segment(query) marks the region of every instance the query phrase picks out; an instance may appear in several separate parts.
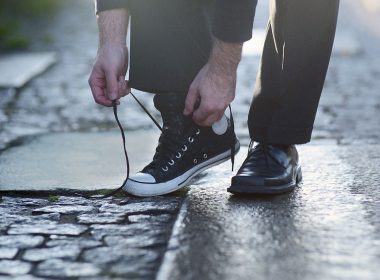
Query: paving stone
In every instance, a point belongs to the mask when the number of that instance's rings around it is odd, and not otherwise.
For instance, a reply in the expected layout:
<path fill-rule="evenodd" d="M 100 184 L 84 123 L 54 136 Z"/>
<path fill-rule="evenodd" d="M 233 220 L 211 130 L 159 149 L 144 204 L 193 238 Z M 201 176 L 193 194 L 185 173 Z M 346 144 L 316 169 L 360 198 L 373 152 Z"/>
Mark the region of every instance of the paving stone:
<path fill-rule="evenodd" d="M 91 225 L 90 227 L 92 236 L 96 239 L 101 240 L 104 236 L 115 235 L 132 236 L 136 235 L 141 236 L 145 234 L 159 234 L 168 230 L 164 227 L 156 225 L 145 224 L 133 223 L 135 224 L 121 225 L 115 225 L 111 224 L 105 225 Z"/>
<path fill-rule="evenodd" d="M 95 276 L 101 273 L 101 269 L 97 266 L 91 263 L 86 263 L 72 262 L 55 259 L 51 259 L 53 260 L 48 260 L 43 262 L 39 264 L 37 268 L 37 272 L 36 272 L 38 276 L 54 277 L 58 277 L 61 279 L 65 277 L 72 277 L 91 276 Z"/>
<path fill-rule="evenodd" d="M 8 234 L 49 234 L 64 235 L 77 236 L 87 230 L 87 227 L 83 225 L 63 224 L 49 223 L 44 224 L 36 225 L 13 225 L 8 229 Z"/>
<path fill-rule="evenodd" d="M 26 84 L 30 80 L 37 75 L 45 71 L 50 65 L 54 64 L 57 60 L 56 54 L 51 52 L 47 52 L 45 53 L 22 53 L 6 55 L 2 55 L 0 58 L 0 71 L 2 74 L 0 78 L 0 87 L 19 88 Z"/>
<path fill-rule="evenodd" d="M 1 235 L 0 238 L 0 246 L 2 246 L 12 248 L 24 249 L 29 248 L 33 248 L 39 246 L 44 242 L 44 238 L 41 236 L 21 235 Z"/>
<path fill-rule="evenodd" d="M 2 218 L 4 223 L 8 225 L 15 224 L 21 224 L 19 223 L 28 224 L 37 224 L 43 222 L 59 221 L 60 219 L 60 214 L 58 213 L 49 213 L 51 214 L 46 214 L 35 216 L 26 215 L 14 214 L 3 214 Z"/>
<path fill-rule="evenodd" d="M 105 277 L 81 277 L 77 280 L 125 280 L 125 278 L 109 277 L 103 276 Z M 0 279 L 1 280 L 1 277 Z"/>
<path fill-rule="evenodd" d="M 142 248 L 152 246 L 156 246 L 165 244 L 167 241 L 168 237 L 163 234 L 153 235 L 155 234 L 144 234 L 146 235 L 134 236 L 107 236 L 103 239 L 107 245 L 111 247 L 130 248 Z"/>
<path fill-rule="evenodd" d="M 81 251 L 81 249 L 77 246 L 58 246 L 56 247 L 46 248 L 30 249 L 25 252 L 22 258 L 26 261 L 40 261 L 58 258 L 60 259 L 75 260 L 79 255 Z"/>
<path fill-rule="evenodd" d="M 77 217 L 78 223 L 85 224 L 106 224 L 119 223 L 125 220 L 125 214 L 115 213 L 98 213 L 96 214 L 84 214 L 80 215 Z"/>
<path fill-rule="evenodd" d="M 31 213 L 31 209 L 28 207 L 20 205 L 13 204 L 11 205 L 4 204 L 0 204 L 0 209 L 1 213 L 6 214 L 21 214 L 21 215 L 25 214 L 29 214 Z"/>
<path fill-rule="evenodd" d="M 92 206 L 76 205 L 63 205 L 65 206 L 57 205 L 50 205 L 52 206 L 48 206 L 41 208 L 40 208 L 33 210 L 33 214 L 51 213 L 70 214 L 79 214 L 92 212 L 96 211 L 96 208 Z"/>
<path fill-rule="evenodd" d="M 1 200 L 0 204 L 4 204 L 8 206 L 11 205 L 20 205 L 30 207 L 40 207 L 49 204 L 49 202 L 47 199 L 33 198 L 26 198 L 3 196 L 1 199 Z"/>
<path fill-rule="evenodd" d="M 20 276 L 0 276 L 0 280 L 45 280 L 42 278 L 40 278 L 29 275 L 22 275 Z"/>
<path fill-rule="evenodd" d="M 16 248 L 10 248 L 4 247 L 0 247 L 0 259 L 13 259 L 16 255 L 18 251 L 18 249 Z"/>
<path fill-rule="evenodd" d="M 0 274 L 17 275 L 21 275 L 29 273 L 32 267 L 31 264 L 17 260 L 0 260 Z"/>
<path fill-rule="evenodd" d="M 145 264 L 141 263 L 137 263 L 126 265 L 125 261 L 121 261 L 121 262 L 114 265 L 110 267 L 110 273 L 114 275 L 124 276 L 127 279 L 149 279 L 149 276 L 154 272 L 156 265 L 152 263 Z"/>
<path fill-rule="evenodd" d="M 145 263 L 145 264 L 153 262 L 159 257 L 158 253 L 154 251 L 145 249 L 130 248 L 108 247 L 100 247 L 85 251 L 83 255 L 84 260 L 90 262 L 97 264 L 115 264 L 113 263 L 121 262 L 128 266 L 133 265 L 140 263 Z"/>
<path fill-rule="evenodd" d="M 128 220 L 133 223 L 165 223 L 169 222 L 172 218 L 172 216 L 167 214 L 155 215 L 146 215 L 141 214 L 137 215 L 132 215 L 128 216 Z"/>
<path fill-rule="evenodd" d="M 81 237 L 83 238 L 78 238 L 72 237 L 66 238 L 59 237 L 61 238 L 51 240 L 46 243 L 46 246 L 50 247 L 59 246 L 76 246 L 83 249 L 86 248 L 91 248 L 101 246 L 103 243 L 101 241 L 91 238 L 87 238 Z"/>
<path fill-rule="evenodd" d="M 62 205 L 69 205 L 73 206 L 78 205 L 92 205 L 96 203 L 98 201 L 96 200 L 90 200 L 86 198 L 82 197 L 61 196 L 60 196 L 55 204 Z"/>
<path fill-rule="evenodd" d="M 119 213 L 131 214 L 134 213 L 155 212 L 159 212 L 163 211 L 168 212 L 176 212 L 179 206 L 178 202 L 152 201 L 146 201 L 148 202 L 143 202 L 129 203 L 125 205 L 119 205 L 112 203 L 107 203 L 103 205 L 98 210 L 102 212 Z"/>

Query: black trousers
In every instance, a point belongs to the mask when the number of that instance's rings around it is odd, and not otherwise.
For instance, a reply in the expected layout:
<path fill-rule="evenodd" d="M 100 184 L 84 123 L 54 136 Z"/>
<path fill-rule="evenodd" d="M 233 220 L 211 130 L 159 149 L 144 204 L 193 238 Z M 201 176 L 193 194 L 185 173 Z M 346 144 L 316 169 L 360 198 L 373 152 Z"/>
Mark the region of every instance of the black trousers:
<path fill-rule="evenodd" d="M 313 126 L 319 101 L 323 87 L 330 58 L 335 34 L 339 4 L 339 0 L 271 0 L 271 9 L 265 44 L 253 98 L 248 118 L 249 135 L 255 141 L 273 144 L 302 144 L 310 141 Z M 207 60 L 212 47 L 212 36 L 210 28 L 210 16 L 212 16 L 212 0 L 162 0 L 158 1 L 142 0 L 130 0 L 129 5 L 131 16 L 130 83 L 133 88 L 155 93 L 175 92 L 186 94 L 191 82 Z"/>

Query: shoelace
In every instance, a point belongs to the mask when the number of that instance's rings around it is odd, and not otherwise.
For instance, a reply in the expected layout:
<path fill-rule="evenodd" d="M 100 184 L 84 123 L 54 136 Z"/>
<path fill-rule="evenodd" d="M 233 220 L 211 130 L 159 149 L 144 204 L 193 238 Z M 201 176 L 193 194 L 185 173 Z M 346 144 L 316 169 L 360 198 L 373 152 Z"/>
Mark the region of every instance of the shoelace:
<path fill-rule="evenodd" d="M 103 195 L 96 195 L 90 196 L 85 194 L 75 193 L 77 196 L 84 197 L 88 199 L 104 199 L 113 196 L 121 191 L 127 182 L 129 178 L 130 174 L 130 164 L 127 150 L 126 145 L 126 139 L 124 129 L 118 117 L 117 104 L 115 100 L 112 101 L 112 106 L 115 120 L 120 131 L 122 139 L 123 150 L 126 163 L 126 176 L 121 186 L 111 191 L 107 194 Z M 130 94 L 139 105 L 152 121 L 161 132 L 164 131 L 162 127 L 142 103 L 138 99 L 131 91 Z M 231 148 L 231 154 L 232 172 L 234 168 L 235 150 L 235 139 L 232 139 Z M 230 116 L 231 128 L 234 132 L 234 121 L 232 113 L 231 105 L 229 105 Z"/>
<path fill-rule="evenodd" d="M 266 166 L 268 167 L 269 165 L 269 158 L 270 158 L 277 164 L 283 168 L 285 168 L 278 160 L 277 158 L 273 156 L 270 152 L 269 144 L 265 143 L 261 143 L 258 145 L 254 147 L 253 146 L 254 142 L 252 139 L 249 145 L 247 156 L 249 157 L 258 158 L 262 156 L 264 156 Z"/>

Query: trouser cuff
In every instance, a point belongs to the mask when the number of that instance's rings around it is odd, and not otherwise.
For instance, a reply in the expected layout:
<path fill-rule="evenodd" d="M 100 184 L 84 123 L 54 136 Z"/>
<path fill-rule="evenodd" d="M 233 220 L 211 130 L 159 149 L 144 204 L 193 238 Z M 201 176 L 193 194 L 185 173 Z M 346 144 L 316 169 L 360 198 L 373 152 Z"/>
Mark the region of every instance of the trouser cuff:
<path fill-rule="evenodd" d="M 281 145 L 304 144 L 310 142 L 313 128 L 314 127 L 302 128 L 276 127 L 258 124 L 254 124 L 249 127 L 250 136 L 252 140 L 258 142 L 271 144 L 276 145 Z"/>

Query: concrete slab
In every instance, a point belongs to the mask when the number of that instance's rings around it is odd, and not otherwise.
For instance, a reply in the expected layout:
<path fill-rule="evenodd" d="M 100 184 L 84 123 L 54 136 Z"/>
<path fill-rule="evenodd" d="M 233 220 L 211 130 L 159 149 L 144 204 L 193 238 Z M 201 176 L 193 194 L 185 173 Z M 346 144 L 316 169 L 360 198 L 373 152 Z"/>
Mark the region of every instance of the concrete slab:
<path fill-rule="evenodd" d="M 358 41 L 352 33 L 348 32 L 337 32 L 334 44 L 333 51 L 333 55 L 342 56 L 350 56 L 358 54 L 362 49 Z M 243 56 L 254 57 L 261 57 L 262 52 L 266 36 L 266 29 L 253 29 L 253 38 L 244 44 L 243 51 Z"/>
<path fill-rule="evenodd" d="M 70 189 L 82 190 L 113 189 L 119 186 L 123 181 L 126 175 L 126 170 L 120 134 L 116 131 L 107 133 L 71 133 L 47 135 L 33 138 L 22 145 L 8 149 L 0 155 L 0 191 L 48 191 Z M 131 166 L 131 172 L 137 172 L 147 163 L 151 160 L 159 135 L 149 131 L 140 131 L 138 132 L 126 132 L 127 144 Z"/>
<path fill-rule="evenodd" d="M 368 12 L 373 13 L 379 13 L 380 15 L 380 2 L 377 0 L 361 0 L 364 6 Z"/>
<path fill-rule="evenodd" d="M 186 279 L 282 279 L 287 280 L 308 279 L 312 280 L 327 279 L 379 279 L 380 247 L 379 237 L 380 229 L 380 145 L 363 145 L 347 146 L 325 145 L 306 145 L 299 148 L 303 167 L 304 183 L 292 193 L 268 197 L 264 196 L 238 197 L 226 192 L 232 173 L 228 162 L 207 171 L 191 188 L 183 205 L 172 234 L 172 238 L 157 279 L 181 279 L 184 274 Z M 241 150 L 237 158 L 237 167 L 246 155 L 246 147 Z"/>
<path fill-rule="evenodd" d="M 0 87 L 9 88 L 19 88 L 25 85 L 29 81 L 36 76 L 40 74 L 57 61 L 57 55 L 53 52 L 47 52 L 43 53 L 25 53 L 5 55 L 0 56 Z"/>

